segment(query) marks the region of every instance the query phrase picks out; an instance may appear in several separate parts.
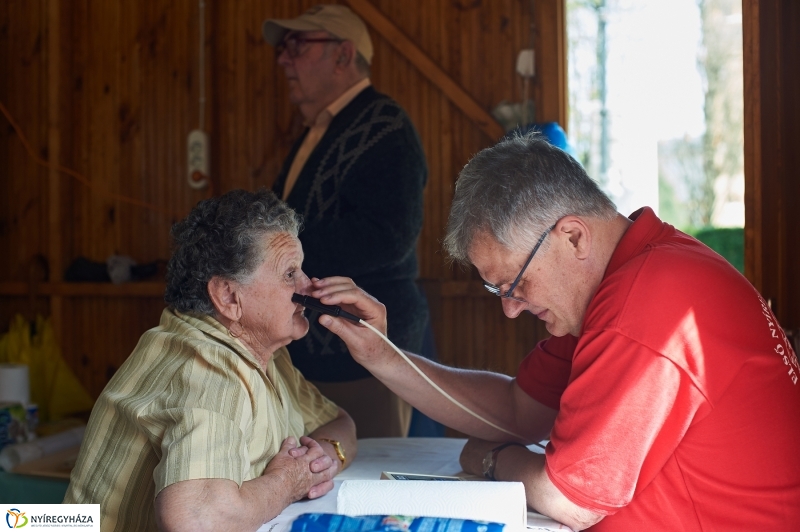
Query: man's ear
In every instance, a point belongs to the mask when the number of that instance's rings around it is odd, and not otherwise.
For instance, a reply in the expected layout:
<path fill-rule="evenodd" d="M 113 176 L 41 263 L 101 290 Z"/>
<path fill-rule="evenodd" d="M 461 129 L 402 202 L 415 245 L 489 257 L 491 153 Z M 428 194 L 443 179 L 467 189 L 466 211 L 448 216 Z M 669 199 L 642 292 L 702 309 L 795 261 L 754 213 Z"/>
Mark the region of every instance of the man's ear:
<path fill-rule="evenodd" d="M 589 256 L 592 242 L 589 227 L 583 219 L 577 216 L 568 216 L 561 219 L 556 226 L 556 231 L 561 235 L 566 235 L 576 258 L 581 259 L 585 259 Z"/>
<path fill-rule="evenodd" d="M 345 67 L 349 65 L 354 61 L 356 52 L 355 46 L 353 42 L 349 41 L 345 41 L 341 43 L 338 53 L 337 60 L 336 62 L 337 66 Z"/>
<path fill-rule="evenodd" d="M 236 322 L 242 317 L 242 311 L 238 289 L 238 284 L 214 275 L 208 283 L 207 287 L 210 298 L 217 312 L 229 320 Z"/>

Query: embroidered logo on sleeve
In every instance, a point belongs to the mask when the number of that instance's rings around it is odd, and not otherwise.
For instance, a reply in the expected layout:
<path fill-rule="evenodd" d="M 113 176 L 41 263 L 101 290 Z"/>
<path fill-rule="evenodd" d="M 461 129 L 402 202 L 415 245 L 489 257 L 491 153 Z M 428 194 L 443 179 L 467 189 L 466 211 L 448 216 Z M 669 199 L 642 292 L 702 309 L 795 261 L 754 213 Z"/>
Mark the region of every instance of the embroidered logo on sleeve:
<path fill-rule="evenodd" d="M 763 316 L 765 317 L 768 325 L 771 337 L 774 341 L 774 345 L 773 349 L 777 356 L 781 357 L 784 363 L 788 368 L 788 375 L 794 385 L 797 384 L 800 367 L 798 360 L 783 330 L 779 325 L 774 317 L 765 300 L 759 295 L 759 299 Z"/>

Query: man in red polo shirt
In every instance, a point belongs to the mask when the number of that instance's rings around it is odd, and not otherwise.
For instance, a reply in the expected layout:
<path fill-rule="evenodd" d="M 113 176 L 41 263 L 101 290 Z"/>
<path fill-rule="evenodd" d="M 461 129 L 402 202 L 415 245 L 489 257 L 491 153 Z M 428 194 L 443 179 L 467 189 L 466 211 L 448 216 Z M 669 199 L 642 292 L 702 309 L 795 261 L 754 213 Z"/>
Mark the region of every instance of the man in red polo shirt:
<path fill-rule="evenodd" d="M 434 364 L 412 355 L 412 360 L 454 398 L 503 429 L 493 428 L 448 402 L 368 329 L 325 316 L 319 321 L 342 337 L 356 359 L 398 394 L 428 415 L 471 436 L 461 455 L 463 469 L 498 480 L 524 482 L 529 506 L 576 529 L 669 531 L 788 530 L 800 527 L 800 389 L 798 360 L 767 304 L 746 279 L 711 249 L 659 220 L 649 207 L 623 217 L 575 161 L 537 136 L 508 139 L 481 152 L 460 172 L 444 245 L 453 259 L 475 265 L 491 293 L 501 296 L 504 313 L 512 319 L 527 310 L 545 322 L 552 337 L 540 343 L 522 363 L 516 379 L 488 372 L 466 371 Z M 312 294 L 328 304 L 344 304 L 378 328 L 385 327 L 385 308 L 344 278 L 316 280 Z M 534 442 L 549 436 L 545 456 L 533 454 L 518 443 Z"/>

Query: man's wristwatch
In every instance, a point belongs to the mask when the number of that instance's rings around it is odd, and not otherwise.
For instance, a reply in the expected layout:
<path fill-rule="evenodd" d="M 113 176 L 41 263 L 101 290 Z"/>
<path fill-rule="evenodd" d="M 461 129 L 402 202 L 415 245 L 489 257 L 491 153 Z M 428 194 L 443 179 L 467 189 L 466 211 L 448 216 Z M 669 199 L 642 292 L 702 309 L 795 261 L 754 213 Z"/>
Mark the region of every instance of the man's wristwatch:
<path fill-rule="evenodd" d="M 499 452 L 509 446 L 515 445 L 525 447 L 522 444 L 514 442 L 508 442 L 500 445 L 487 452 L 482 463 L 482 469 L 484 477 L 490 480 L 495 481 L 494 473 L 495 471 L 497 459 Z"/>
<path fill-rule="evenodd" d="M 339 441 L 331 439 L 325 438 L 318 438 L 318 441 L 323 441 L 329 443 L 333 446 L 337 456 L 341 463 L 343 469 L 346 461 L 346 456 L 343 447 Z"/>

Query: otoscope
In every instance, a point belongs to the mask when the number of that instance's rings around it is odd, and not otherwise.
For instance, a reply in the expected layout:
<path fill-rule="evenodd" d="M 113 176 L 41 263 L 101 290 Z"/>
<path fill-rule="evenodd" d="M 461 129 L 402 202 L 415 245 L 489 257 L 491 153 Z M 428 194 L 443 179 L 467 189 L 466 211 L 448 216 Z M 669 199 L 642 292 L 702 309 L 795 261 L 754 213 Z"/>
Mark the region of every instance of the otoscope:
<path fill-rule="evenodd" d="M 341 317 L 353 322 L 359 324 L 361 320 L 359 317 L 345 311 L 340 306 L 322 304 L 319 299 L 294 293 L 292 297 L 292 302 L 299 304 L 311 310 L 337 317 Z"/>
<path fill-rule="evenodd" d="M 421 376 L 434 388 L 446 398 L 466 412 L 494 428 L 506 433 L 524 440 L 525 438 L 515 433 L 505 429 L 484 418 L 459 402 L 451 396 L 434 382 L 411 361 L 405 353 L 396 346 L 382 333 L 364 320 L 353 314 L 344 311 L 340 306 L 323 304 L 320 300 L 312 297 L 294 293 L 292 297 L 292 302 L 299 304 L 311 310 L 336 317 L 344 318 L 357 324 L 363 325 L 371 330 L 381 338 L 391 347 Z"/>

